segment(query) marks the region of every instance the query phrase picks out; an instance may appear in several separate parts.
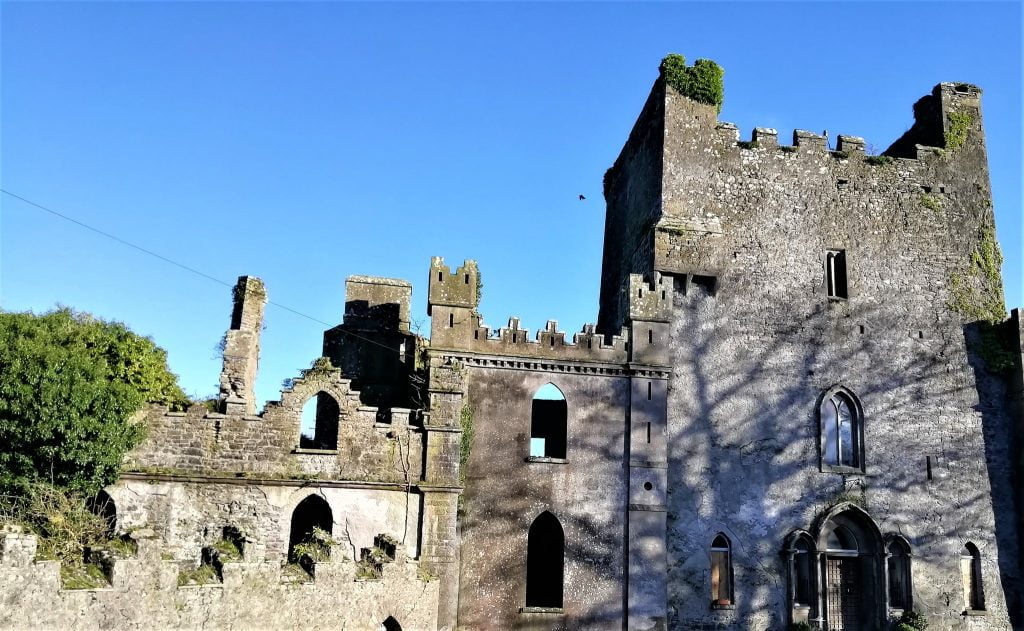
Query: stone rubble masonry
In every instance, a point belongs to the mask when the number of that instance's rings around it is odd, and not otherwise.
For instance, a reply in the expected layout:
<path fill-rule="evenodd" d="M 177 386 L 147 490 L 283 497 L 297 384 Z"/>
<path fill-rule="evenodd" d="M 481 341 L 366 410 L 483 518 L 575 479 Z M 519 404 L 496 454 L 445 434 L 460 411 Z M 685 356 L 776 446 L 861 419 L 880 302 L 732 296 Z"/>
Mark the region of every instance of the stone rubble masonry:
<path fill-rule="evenodd" d="M 990 374 L 977 350 L 991 332 L 964 312 L 975 303 L 999 302 L 977 259 L 994 230 L 978 88 L 944 82 L 914 105 L 914 125 L 881 156 L 866 156 L 864 139 L 844 134 L 835 139 L 798 129 L 785 147 L 773 128 L 756 128 L 748 142 L 711 107 L 689 100 L 658 80 L 604 184 L 607 211 L 598 321 L 568 338 L 553 319 L 534 334 L 514 319 L 492 332 L 479 313 L 480 269 L 469 259 L 453 272 L 440 256 L 430 260 L 428 287 L 429 342 L 410 327 L 411 283 L 362 275 L 347 278 L 344 320 L 325 333 L 322 355 L 258 413 L 253 399 L 266 290 L 259 279 L 243 276 L 235 287 L 216 412 L 198 404 L 181 413 L 153 407 L 144 418 L 148 437 L 127 458 L 123 478 L 106 489 L 117 508 L 117 530 L 138 540 L 139 556 L 110 563 L 108 589 L 61 590 L 58 562 L 36 560 L 37 538 L 9 525 L 0 530 L 0 628 L 336 628 L 377 630 L 390 615 L 406 629 L 647 629 L 779 631 L 809 613 L 792 606 L 784 547 L 797 531 L 817 532 L 826 517 L 842 510 L 870 516 L 881 535 L 904 537 L 912 550 L 913 602 L 937 631 L 1009 629 L 1021 619 L 1021 522 L 1024 420 L 1024 373 L 1019 362 L 1008 377 Z M 818 411 L 823 396 L 839 385 L 855 394 L 863 411 L 865 466 L 838 471 L 822 463 Z M 526 607 L 527 537 L 534 520 L 546 510 L 558 520 L 565 538 L 563 607 Z M 294 509 L 314 494 L 331 509 L 331 560 L 315 564 L 313 580 L 295 583 L 284 570 Z M 531 456 L 533 396 L 549 383 L 567 400 L 566 457 Z M 178 573 L 199 563 L 204 549 L 235 530 L 244 536 L 243 561 L 224 565 L 222 583 L 178 588 Z M 337 408 L 337 445 L 300 446 L 302 409 L 317 397 L 331 397 Z M 711 604 L 709 545 L 720 532 L 731 544 L 734 603 Z M 964 615 L 960 551 L 969 540 L 980 548 L 986 612 Z M 355 562 L 383 534 L 400 543 L 381 580 L 359 580 Z M 829 251 L 845 252 L 847 296 L 828 296 L 825 263 Z M 1020 311 L 993 329 L 1024 355 Z M 874 602 L 864 631 L 881 631 L 890 612 Z"/>
<path fill-rule="evenodd" d="M 195 563 L 165 558 L 160 540 L 139 538 L 137 557 L 114 560 L 108 571 L 109 587 L 97 589 L 62 590 L 59 561 L 32 561 L 21 552 L 34 554 L 36 536 L 0 531 L 0 548 L 6 553 L 0 559 L 0 583 L 4 616 L 0 618 L 0 629 L 100 628 L 105 629 L 159 629 L 180 628 L 243 629 L 344 628 L 376 631 L 390 615 L 408 629 L 436 629 L 436 603 L 439 581 L 422 581 L 417 565 L 399 552 L 394 562 L 384 564 L 383 579 L 369 580 L 357 578 L 355 562 L 348 558 L 315 563 L 315 579 L 296 582 L 277 561 L 247 560 L 223 564 L 223 581 L 199 586 L 178 586 L 179 571 Z"/>
<path fill-rule="evenodd" d="M 233 290 L 233 308 L 230 327 L 224 336 L 223 368 L 220 378 L 220 411 L 224 413 L 251 415 L 255 413 L 255 381 L 257 377 L 260 334 L 267 297 L 263 282 L 256 277 L 240 276 Z"/>

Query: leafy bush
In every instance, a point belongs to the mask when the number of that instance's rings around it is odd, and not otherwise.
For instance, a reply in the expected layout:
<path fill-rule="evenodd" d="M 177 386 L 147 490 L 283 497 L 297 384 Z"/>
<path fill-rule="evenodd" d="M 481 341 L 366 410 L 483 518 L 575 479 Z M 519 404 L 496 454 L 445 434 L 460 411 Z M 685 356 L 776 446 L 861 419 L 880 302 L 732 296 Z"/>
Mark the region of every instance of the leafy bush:
<path fill-rule="evenodd" d="M 306 557 L 315 562 L 324 561 L 329 558 L 331 547 L 337 543 L 328 532 L 318 527 L 314 527 L 310 536 L 303 542 L 295 545 L 293 549 L 293 557 L 298 561 Z"/>
<path fill-rule="evenodd" d="M 659 68 L 660 77 L 684 96 L 699 102 L 715 106 L 720 113 L 724 100 L 723 70 L 716 62 L 706 59 L 697 59 L 692 67 L 686 66 L 686 59 L 680 54 L 669 54 L 662 61 Z"/>
<path fill-rule="evenodd" d="M 219 582 L 219 578 L 215 569 L 212 565 L 204 563 L 196 567 L 180 570 L 177 581 L 178 586 L 201 585 L 215 583 Z"/>
<path fill-rule="evenodd" d="M 0 312 L 0 491 L 22 493 L 37 479 L 90 494 L 116 479 L 124 454 L 141 441 L 144 427 L 129 420 L 148 401 L 182 408 L 188 401 L 166 363 L 166 353 L 149 339 L 130 332 L 123 324 L 102 321 L 85 314 L 62 309 L 41 315 Z"/>
<path fill-rule="evenodd" d="M 920 612 L 907 610 L 903 612 L 896 625 L 896 631 L 925 631 L 928 627 L 928 622 L 924 615 Z"/>

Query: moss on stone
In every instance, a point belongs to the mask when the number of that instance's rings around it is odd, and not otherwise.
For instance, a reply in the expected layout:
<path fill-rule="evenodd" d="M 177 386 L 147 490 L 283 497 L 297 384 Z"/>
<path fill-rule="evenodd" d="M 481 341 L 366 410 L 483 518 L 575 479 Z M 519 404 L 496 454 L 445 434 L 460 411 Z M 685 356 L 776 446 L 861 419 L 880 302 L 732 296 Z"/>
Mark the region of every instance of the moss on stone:
<path fill-rule="evenodd" d="M 973 114 L 963 111 L 951 112 L 948 116 L 949 125 L 945 135 L 945 144 L 947 149 L 952 150 L 956 150 L 962 147 L 966 142 L 971 127 L 974 121 Z"/>
<path fill-rule="evenodd" d="M 179 571 L 177 582 L 178 586 L 201 585 L 210 584 L 219 582 L 219 578 L 215 569 L 211 564 L 203 563 L 196 567 Z"/>
<path fill-rule="evenodd" d="M 938 196 L 930 194 L 921 194 L 918 201 L 926 208 L 935 212 L 939 211 L 942 207 L 942 200 Z"/>
<path fill-rule="evenodd" d="M 888 164 L 892 162 L 892 158 L 890 156 L 880 155 L 875 156 L 865 156 L 864 161 L 867 164 L 873 166 L 880 166 Z"/>
<path fill-rule="evenodd" d="M 64 589 L 97 589 L 110 586 L 102 568 L 97 564 L 91 563 L 66 563 L 61 564 L 60 573 L 61 584 Z"/>
<path fill-rule="evenodd" d="M 693 66 L 686 66 L 686 60 L 682 55 L 674 54 L 669 54 L 662 60 L 659 68 L 660 78 L 675 89 L 682 95 L 704 104 L 714 105 L 720 113 L 724 98 L 723 70 L 716 62 L 706 59 L 697 59 Z"/>

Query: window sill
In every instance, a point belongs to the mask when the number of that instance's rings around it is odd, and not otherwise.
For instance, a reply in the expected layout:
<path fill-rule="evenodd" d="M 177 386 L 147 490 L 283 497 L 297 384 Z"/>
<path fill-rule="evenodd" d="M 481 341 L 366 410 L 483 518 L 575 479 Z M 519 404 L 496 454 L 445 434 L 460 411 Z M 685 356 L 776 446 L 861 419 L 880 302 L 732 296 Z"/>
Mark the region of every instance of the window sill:
<path fill-rule="evenodd" d="M 541 463 L 560 464 L 567 464 L 568 460 L 564 458 L 556 458 L 536 456 L 529 456 L 524 460 L 527 462 Z"/>
<path fill-rule="evenodd" d="M 712 603 L 710 608 L 713 610 L 736 610 L 736 605 L 732 603 L 728 604 L 724 604 Z"/>
<path fill-rule="evenodd" d="M 525 614 L 536 614 L 559 615 L 564 615 L 564 608 L 540 607 L 520 607 L 520 613 Z"/>
<path fill-rule="evenodd" d="M 828 296 L 828 301 L 831 302 L 840 303 L 844 303 L 848 301 L 848 297 L 834 296 Z"/>
<path fill-rule="evenodd" d="M 294 454 L 317 455 L 338 455 L 338 449 L 324 449 L 302 448 L 296 448 L 291 452 Z"/>
<path fill-rule="evenodd" d="M 961 614 L 964 616 L 974 617 L 975 616 L 987 616 L 987 610 L 983 610 L 969 609 L 971 610 L 966 610 Z"/>
<path fill-rule="evenodd" d="M 843 466 L 822 464 L 819 466 L 822 473 L 831 473 L 851 475 L 866 475 L 866 471 L 858 467 Z"/>

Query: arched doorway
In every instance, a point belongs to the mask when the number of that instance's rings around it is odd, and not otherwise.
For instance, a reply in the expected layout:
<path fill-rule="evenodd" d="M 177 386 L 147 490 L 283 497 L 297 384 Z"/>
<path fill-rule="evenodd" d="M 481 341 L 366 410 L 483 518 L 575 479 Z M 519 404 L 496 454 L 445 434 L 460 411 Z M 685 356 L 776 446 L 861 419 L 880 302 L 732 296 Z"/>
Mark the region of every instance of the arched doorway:
<path fill-rule="evenodd" d="M 116 532 L 117 526 L 117 510 L 116 505 L 112 497 L 105 490 L 100 490 L 95 497 L 90 500 L 87 504 L 91 512 L 103 519 L 105 526 L 104 530 L 107 537 L 113 537 Z"/>
<path fill-rule="evenodd" d="M 297 505 L 292 514 L 290 530 L 288 554 L 289 560 L 294 561 L 294 549 L 297 544 L 313 541 L 314 528 L 319 528 L 328 534 L 332 534 L 333 518 L 331 509 L 327 502 L 322 496 L 314 494 L 308 496 Z"/>
<path fill-rule="evenodd" d="M 389 616 L 382 624 L 379 628 L 379 631 L 402 631 L 402 627 L 394 617 Z"/>
<path fill-rule="evenodd" d="M 561 608 L 563 604 L 564 554 L 564 532 L 557 518 L 546 510 L 535 519 L 529 530 L 528 537 L 526 591 L 526 607 Z"/>
<path fill-rule="evenodd" d="M 832 510 L 820 524 L 817 545 L 820 564 L 821 588 L 818 598 L 820 605 L 819 621 L 825 623 L 830 631 L 865 631 L 882 628 L 885 621 L 885 577 L 882 562 L 884 558 L 881 535 L 873 520 L 861 509 L 851 504 Z"/>

